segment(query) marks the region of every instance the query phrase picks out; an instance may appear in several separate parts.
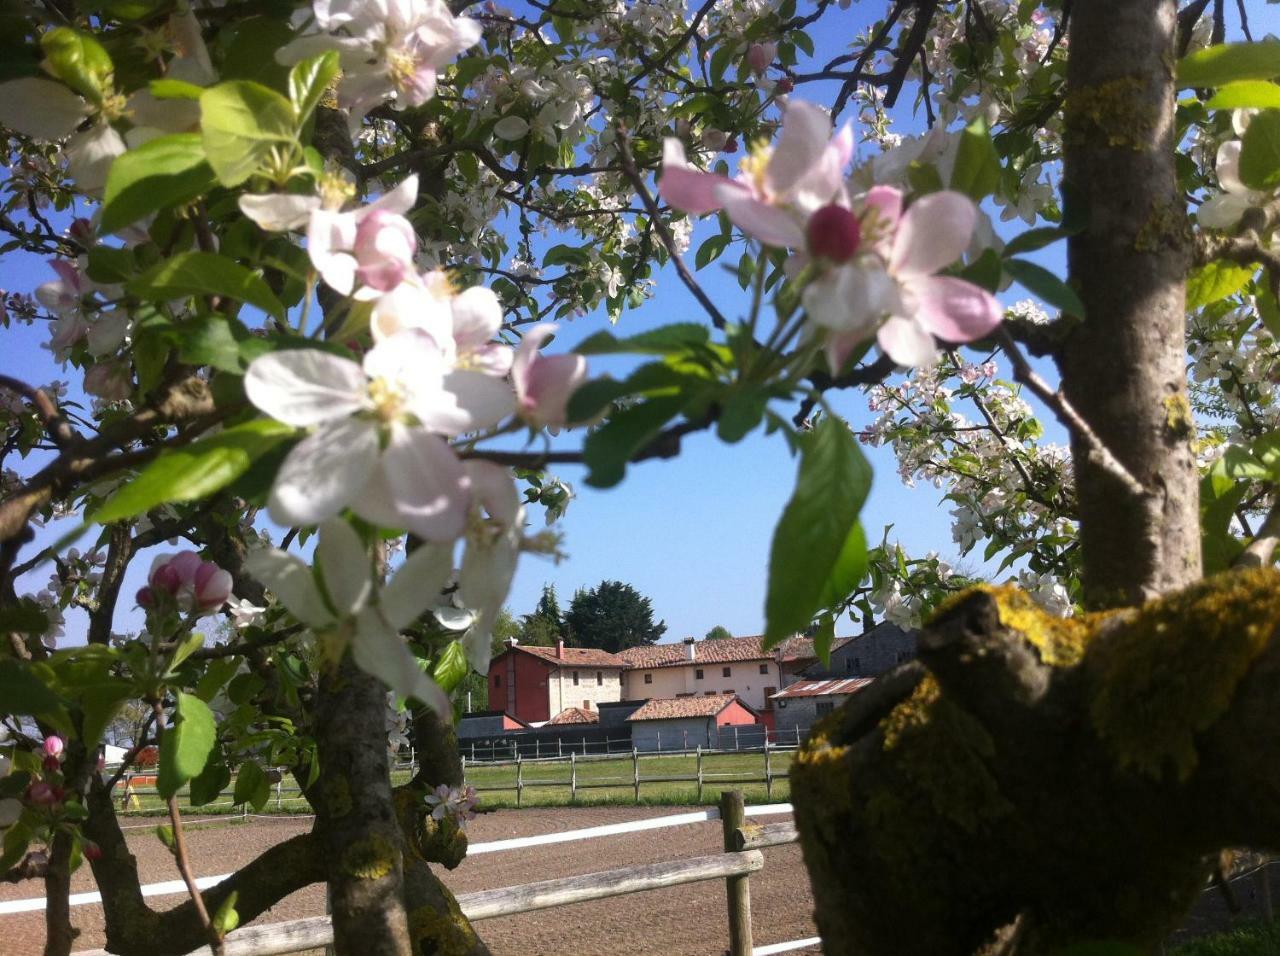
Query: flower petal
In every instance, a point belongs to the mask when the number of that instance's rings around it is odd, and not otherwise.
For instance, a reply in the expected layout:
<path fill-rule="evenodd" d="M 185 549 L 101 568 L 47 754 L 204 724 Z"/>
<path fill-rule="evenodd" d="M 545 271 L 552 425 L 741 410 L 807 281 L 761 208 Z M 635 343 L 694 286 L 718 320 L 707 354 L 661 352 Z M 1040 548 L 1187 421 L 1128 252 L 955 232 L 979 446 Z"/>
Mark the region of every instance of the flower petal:
<path fill-rule="evenodd" d="M 378 209 L 402 215 L 408 214 L 418 200 L 418 174 L 411 174 L 394 188 L 384 194 L 372 203 L 355 212 L 355 216 L 359 219 Z"/>
<path fill-rule="evenodd" d="M 789 247 L 796 248 L 803 247 L 805 243 L 804 232 L 794 216 L 788 211 L 761 201 L 735 185 L 730 184 L 717 187 L 716 194 L 722 207 L 736 226 L 745 233 L 768 245 L 783 248 Z"/>
<path fill-rule="evenodd" d="M 681 142 L 674 138 L 665 138 L 662 169 L 657 181 L 658 190 L 663 199 L 674 208 L 693 215 L 700 215 L 719 209 L 720 204 L 715 191 L 717 186 L 725 186 L 747 195 L 747 189 L 723 176 L 698 170 L 687 163 Z"/>
<path fill-rule="evenodd" d="M 393 425 L 390 440 L 365 490 L 351 506 L 355 512 L 365 519 L 383 526 L 406 529 L 429 541 L 451 542 L 461 535 L 465 527 L 470 498 L 465 470 L 446 442 L 422 429 Z"/>
<path fill-rule="evenodd" d="M 1227 192 L 1210 197 L 1196 209 L 1196 218 L 1199 225 L 1214 229 L 1227 229 L 1233 227 L 1250 207 L 1251 203 L 1248 196 Z"/>
<path fill-rule="evenodd" d="M 382 620 L 374 609 L 368 608 L 359 617 L 358 626 L 350 645 L 353 660 L 360 669 L 380 680 L 399 697 L 417 700 L 431 707 L 445 720 L 452 720 L 452 708 L 448 696 L 423 671 L 418 660 L 409 650 L 402 637 Z"/>
<path fill-rule="evenodd" d="M 266 231 L 284 231 L 300 228 L 309 222 L 312 212 L 320 207 L 320 199 L 315 196 L 281 193 L 271 193 L 258 195 L 242 195 L 237 202 L 241 212 Z"/>
<path fill-rule="evenodd" d="M 370 558 L 358 534 L 346 520 L 332 517 L 321 526 L 316 551 L 316 558 L 327 593 L 340 618 L 351 617 L 367 603 L 372 590 Z"/>
<path fill-rule="evenodd" d="M 1247 194 L 1249 190 L 1240 177 L 1240 157 L 1242 149 L 1242 140 L 1232 140 L 1224 143 L 1219 147 L 1216 158 L 1216 172 L 1221 188 L 1229 193 L 1242 194 Z"/>
<path fill-rule="evenodd" d="M 981 338 L 990 333 L 1002 320 L 1003 314 L 999 304 L 992 295 L 974 284 L 958 278 L 941 276 L 913 280 L 909 287 L 909 294 L 914 297 L 917 305 L 917 319 L 928 332 L 948 342 L 962 343 Z"/>
<path fill-rule="evenodd" d="M 445 544 L 428 542 L 416 548 L 407 558 L 380 593 L 379 604 L 384 619 L 397 630 L 407 627 L 418 619 L 428 609 L 437 605 L 453 571 L 453 542 Z"/>
<path fill-rule="evenodd" d="M 502 324 L 502 308 L 497 296 L 491 289 L 481 286 L 476 286 L 467 289 L 457 295 L 452 301 L 452 331 L 459 350 L 463 352 L 471 351 L 489 343 L 498 332 Z"/>
<path fill-rule="evenodd" d="M 272 520 L 283 526 L 304 526 L 318 523 L 335 515 L 345 507 L 354 506 L 378 460 L 378 440 L 374 423 L 354 418 L 347 418 L 323 425 L 291 451 L 277 473 L 269 500 L 269 514 Z"/>
<path fill-rule="evenodd" d="M 37 77 L 24 77 L 0 84 L 0 125 L 41 141 L 57 141 L 69 136 L 85 118 L 87 111 L 86 103 L 81 97 L 60 83 Z"/>
<path fill-rule="evenodd" d="M 426 428 L 451 436 L 495 425 L 512 414 L 516 408 L 515 396 L 510 383 L 483 372 L 461 369 L 445 374 L 442 391 L 430 396 L 417 397 L 412 406 L 415 414 Z"/>
<path fill-rule="evenodd" d="M 809 316 L 816 324 L 841 333 L 869 334 L 884 316 L 897 310 L 901 304 L 897 284 L 875 257 L 865 257 L 813 281 L 804 291 L 802 301 Z"/>
<path fill-rule="evenodd" d="M 347 416 L 365 407 L 366 375 L 359 364 L 317 349 L 303 348 L 275 351 L 254 360 L 246 372 L 244 380 L 246 394 L 254 405 L 267 414 L 284 423 L 302 427 Z"/>
<path fill-rule="evenodd" d="M 309 566 L 300 559 L 279 549 L 250 550 L 245 558 L 245 566 L 253 577 L 272 591 L 291 613 L 310 628 L 319 629 L 331 627 L 336 621 L 324 603 Z"/>
<path fill-rule="evenodd" d="M 932 336 L 915 319 L 893 316 L 883 324 L 877 334 L 877 340 L 882 350 L 901 367 L 923 367 L 931 365 L 937 360 L 938 351 Z"/>
<path fill-rule="evenodd" d="M 953 191 L 943 191 L 923 196 L 911 205 L 901 219 L 894 241 L 890 262 L 890 271 L 902 278 L 932 274 L 958 260 L 969 244 L 977 220 L 977 208 L 967 196 Z"/>
<path fill-rule="evenodd" d="M 489 461 L 479 460 L 470 460 L 464 463 L 470 481 L 473 497 L 488 513 L 491 518 L 509 529 L 516 521 L 520 508 L 520 497 L 511 473 L 508 469 Z"/>
<path fill-rule="evenodd" d="M 818 164 L 832 136 L 832 123 L 829 113 L 815 104 L 793 99 L 787 106 L 783 116 L 782 133 L 768 164 L 765 176 L 766 186 L 774 196 L 784 195 Z"/>

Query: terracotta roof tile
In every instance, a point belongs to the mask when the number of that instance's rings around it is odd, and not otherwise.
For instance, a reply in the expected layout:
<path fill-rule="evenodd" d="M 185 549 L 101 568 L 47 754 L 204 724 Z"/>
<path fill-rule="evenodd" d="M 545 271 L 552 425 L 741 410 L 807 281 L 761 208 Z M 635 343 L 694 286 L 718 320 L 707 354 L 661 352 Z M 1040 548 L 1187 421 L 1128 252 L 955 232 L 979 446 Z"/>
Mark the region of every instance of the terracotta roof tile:
<path fill-rule="evenodd" d="M 772 695 L 772 699 L 823 696 L 845 696 L 856 692 L 874 681 L 871 677 L 800 682 L 786 687 L 780 692 Z"/>
<path fill-rule="evenodd" d="M 546 723 L 549 725 L 582 724 L 598 723 L 600 719 L 598 713 L 578 707 L 571 707 L 563 710 Z"/>
<path fill-rule="evenodd" d="M 647 669 L 676 666 L 726 663 L 757 660 L 772 660 L 778 653 L 784 661 L 813 658 L 815 654 L 812 639 L 799 636 L 788 638 L 771 650 L 764 650 L 764 638 L 760 636 L 745 637 L 698 641 L 694 642 L 695 658 L 691 662 L 688 657 L 687 645 L 683 642 L 668 643 L 629 648 L 616 655 L 634 669 Z M 837 638 L 832 648 L 839 647 L 850 638 Z"/>
<path fill-rule="evenodd" d="M 557 647 L 516 645 L 514 649 L 526 652 L 560 666 L 604 667 L 611 668 L 624 668 L 628 665 L 620 656 L 595 648 L 564 647 L 563 658 L 557 657 Z"/>
<path fill-rule="evenodd" d="M 657 699 L 649 700 L 629 717 L 628 721 L 708 717 L 717 715 L 737 699 L 734 694 L 724 694 L 670 699 Z"/>

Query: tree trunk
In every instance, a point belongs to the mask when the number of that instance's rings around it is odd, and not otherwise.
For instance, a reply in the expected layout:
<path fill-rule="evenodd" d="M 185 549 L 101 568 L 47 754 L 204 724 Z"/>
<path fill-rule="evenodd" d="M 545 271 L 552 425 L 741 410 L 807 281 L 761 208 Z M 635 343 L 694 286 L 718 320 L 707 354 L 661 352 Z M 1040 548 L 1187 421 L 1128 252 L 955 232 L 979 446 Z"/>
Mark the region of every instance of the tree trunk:
<path fill-rule="evenodd" d="M 1197 473 L 1190 445 L 1193 426 L 1185 379 L 1185 281 L 1189 259 L 1189 232 L 1184 203 L 1176 186 L 1174 49 L 1177 16 L 1174 0 L 1077 0 L 1071 12 L 1064 142 L 1064 200 L 1066 217 L 1084 223 L 1085 229 L 1068 242 L 1069 279 L 1085 306 L 1086 318 L 1071 329 L 1058 356 L 1064 393 L 1106 445 L 1149 491 L 1139 501 L 1092 460 L 1081 440 L 1073 440 L 1086 606 L 1100 608 L 1139 604 L 1199 579 L 1201 571 Z"/>
<path fill-rule="evenodd" d="M 386 736 L 386 691 L 380 681 L 358 669 L 349 655 L 322 676 L 316 704 L 315 733 L 321 772 L 316 788 L 317 831 L 326 859 L 336 947 L 339 956 L 410 956 L 412 949 L 404 901 L 402 842 L 391 791 Z"/>

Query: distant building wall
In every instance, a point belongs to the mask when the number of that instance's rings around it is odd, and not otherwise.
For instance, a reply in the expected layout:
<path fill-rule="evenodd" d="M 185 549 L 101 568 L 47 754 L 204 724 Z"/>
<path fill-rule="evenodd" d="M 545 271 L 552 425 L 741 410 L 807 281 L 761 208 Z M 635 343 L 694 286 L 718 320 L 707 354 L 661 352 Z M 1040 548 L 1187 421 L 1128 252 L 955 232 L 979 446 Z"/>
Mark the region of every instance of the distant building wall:
<path fill-rule="evenodd" d="M 550 709 L 548 697 L 548 675 L 551 668 L 532 655 L 509 649 L 492 661 L 489 674 L 489 706 L 495 709 L 501 709 L 527 722 L 545 721 L 564 708 Z"/>
<path fill-rule="evenodd" d="M 736 693 L 748 706 L 762 711 L 768 707 L 767 695 L 781 689 L 782 684 L 777 663 L 772 660 L 759 660 L 718 663 L 694 661 L 674 666 L 648 668 L 638 667 L 624 672 L 624 699 L 631 700 L 674 698 L 687 695 L 702 696 L 708 693 Z M 650 675 L 650 683 L 645 682 L 645 674 Z M 696 675 L 701 669 L 702 677 Z M 726 677 L 725 668 L 730 672 Z"/>
<path fill-rule="evenodd" d="M 903 629 L 890 623 L 882 623 L 864 634 L 850 640 L 832 652 L 830 666 L 824 668 L 820 661 L 804 671 L 805 679 L 829 678 L 841 678 L 857 676 L 879 676 L 901 663 L 914 659 L 917 655 L 917 632 Z"/>
<path fill-rule="evenodd" d="M 715 717 L 698 717 L 637 721 L 631 723 L 633 747 L 643 752 L 672 751 L 683 749 L 710 748 L 715 737 Z"/>
<path fill-rule="evenodd" d="M 549 697 L 553 716 L 570 707 L 578 707 L 598 712 L 600 704 L 622 701 L 623 682 L 620 670 L 587 666 L 567 666 L 551 671 L 547 693 Z"/>
<path fill-rule="evenodd" d="M 848 696 L 809 696 L 792 698 L 775 702 L 776 738 L 785 743 L 793 742 L 798 728 L 802 740 L 817 721 L 846 700 Z"/>

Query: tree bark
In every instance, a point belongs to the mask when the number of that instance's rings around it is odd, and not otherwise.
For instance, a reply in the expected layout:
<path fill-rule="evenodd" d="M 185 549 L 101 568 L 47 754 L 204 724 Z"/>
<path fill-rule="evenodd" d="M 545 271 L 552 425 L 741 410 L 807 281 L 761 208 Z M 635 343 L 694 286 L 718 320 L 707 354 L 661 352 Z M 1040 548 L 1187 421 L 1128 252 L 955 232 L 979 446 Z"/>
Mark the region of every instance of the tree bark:
<path fill-rule="evenodd" d="M 390 784 L 386 729 L 386 690 L 377 679 L 361 671 L 348 656 L 322 676 L 316 704 L 315 732 L 321 771 L 316 787 L 316 830 L 325 856 L 337 953 L 367 956 L 411 956 L 412 947 L 404 900 L 402 841 Z"/>
<path fill-rule="evenodd" d="M 1136 605 L 1197 580 L 1201 574 L 1197 471 L 1190 447 L 1193 425 L 1185 377 L 1185 281 L 1189 260 L 1189 233 L 1184 202 L 1176 186 L 1174 47 L 1177 25 L 1175 0 L 1076 0 L 1071 13 L 1064 143 L 1064 204 L 1066 218 L 1085 225 L 1068 243 L 1069 280 L 1085 305 L 1085 317 L 1069 331 L 1058 357 L 1064 393 L 1111 451 L 1149 491 L 1138 501 L 1091 459 L 1083 442 L 1073 440 L 1086 606 L 1097 608 Z"/>

